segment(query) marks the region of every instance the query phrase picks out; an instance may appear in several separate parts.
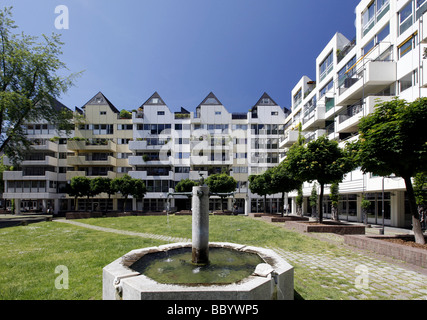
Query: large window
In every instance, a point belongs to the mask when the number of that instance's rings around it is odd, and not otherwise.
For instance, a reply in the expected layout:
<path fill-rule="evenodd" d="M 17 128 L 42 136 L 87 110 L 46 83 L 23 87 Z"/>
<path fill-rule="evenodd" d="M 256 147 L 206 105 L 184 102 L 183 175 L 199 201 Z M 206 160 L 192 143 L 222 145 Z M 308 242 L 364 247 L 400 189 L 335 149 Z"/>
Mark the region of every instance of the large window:
<path fill-rule="evenodd" d="M 362 15 L 362 26 L 364 36 L 374 25 L 375 23 L 375 3 L 373 2 L 364 12 Z"/>
<path fill-rule="evenodd" d="M 322 81 L 332 69 L 333 63 L 333 54 L 332 51 L 320 65 L 319 70 L 320 68 L 320 81 Z"/>
<path fill-rule="evenodd" d="M 399 34 L 403 33 L 412 25 L 413 21 L 412 2 L 413 1 L 409 1 L 407 5 L 399 12 Z"/>
<path fill-rule="evenodd" d="M 416 45 L 417 36 L 414 34 L 403 42 L 398 46 L 399 54 L 399 58 L 401 58 L 411 51 Z"/>

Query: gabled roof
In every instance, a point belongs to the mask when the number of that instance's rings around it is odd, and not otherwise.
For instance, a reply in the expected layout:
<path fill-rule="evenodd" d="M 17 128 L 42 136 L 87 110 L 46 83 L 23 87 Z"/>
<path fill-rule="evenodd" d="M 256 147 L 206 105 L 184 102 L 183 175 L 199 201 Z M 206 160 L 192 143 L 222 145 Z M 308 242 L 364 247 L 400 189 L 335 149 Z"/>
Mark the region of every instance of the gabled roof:
<path fill-rule="evenodd" d="M 216 96 L 211 92 L 210 92 L 206 98 L 200 103 L 198 107 L 200 107 L 202 105 L 222 105 L 222 104 Z"/>
<path fill-rule="evenodd" d="M 156 91 L 148 100 L 141 105 L 141 107 L 145 106 L 146 105 L 166 105 L 162 98 L 160 96 Z"/>
<path fill-rule="evenodd" d="M 278 106 L 278 105 L 265 91 L 264 94 L 262 96 L 255 105 L 256 106 Z"/>
<path fill-rule="evenodd" d="M 113 112 L 118 113 L 119 113 L 119 110 L 101 93 L 103 92 L 98 92 L 95 96 L 86 103 L 82 108 L 83 110 L 86 106 L 95 105 L 106 104 L 110 107 Z"/>

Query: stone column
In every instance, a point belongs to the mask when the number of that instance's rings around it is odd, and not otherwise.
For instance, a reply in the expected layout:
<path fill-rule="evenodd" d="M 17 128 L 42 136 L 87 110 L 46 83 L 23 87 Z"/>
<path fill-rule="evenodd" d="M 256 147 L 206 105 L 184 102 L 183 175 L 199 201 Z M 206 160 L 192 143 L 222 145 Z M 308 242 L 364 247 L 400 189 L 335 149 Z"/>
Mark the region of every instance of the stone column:
<path fill-rule="evenodd" d="M 205 186 L 200 187 L 193 187 L 192 206 L 192 262 L 196 264 L 209 264 L 209 187 Z"/>

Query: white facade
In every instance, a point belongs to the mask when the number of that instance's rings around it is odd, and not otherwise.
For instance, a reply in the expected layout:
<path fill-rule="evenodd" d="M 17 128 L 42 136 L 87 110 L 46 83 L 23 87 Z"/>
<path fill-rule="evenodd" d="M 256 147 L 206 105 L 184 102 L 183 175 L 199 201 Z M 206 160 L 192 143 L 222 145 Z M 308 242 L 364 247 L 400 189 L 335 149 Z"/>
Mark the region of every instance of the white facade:
<path fill-rule="evenodd" d="M 316 82 L 304 75 L 292 91 L 292 113 L 286 120 L 286 131 L 280 146 L 285 151 L 298 139 L 297 128 L 300 123 L 306 142 L 326 134 L 328 138 L 339 141 L 340 145 L 358 138 L 358 123 L 362 117 L 372 112 L 379 101 L 388 101 L 395 96 L 410 101 L 426 96 L 423 55 L 427 36 L 427 1 L 401 0 L 363 0 L 356 6 L 356 37 L 348 39 L 340 33 L 335 34 L 316 59 Z M 383 178 L 365 174 L 357 170 L 346 175 L 339 188 L 344 197 L 340 205 L 340 219 L 352 221 L 361 221 L 360 203 L 363 192 L 372 203 L 369 218 L 369 223 L 382 223 L 382 202 Z M 410 226 L 410 216 L 405 213 L 405 184 L 401 178 L 384 178 L 385 206 L 385 224 L 395 226 Z M 312 184 L 304 183 L 304 194 L 307 198 L 311 194 Z M 326 201 L 325 212 L 330 214 L 330 205 Z M 305 202 L 304 207 L 305 211 L 310 210 Z M 290 195 L 294 201 L 296 193 Z M 325 195 L 330 191 L 326 188 Z"/>

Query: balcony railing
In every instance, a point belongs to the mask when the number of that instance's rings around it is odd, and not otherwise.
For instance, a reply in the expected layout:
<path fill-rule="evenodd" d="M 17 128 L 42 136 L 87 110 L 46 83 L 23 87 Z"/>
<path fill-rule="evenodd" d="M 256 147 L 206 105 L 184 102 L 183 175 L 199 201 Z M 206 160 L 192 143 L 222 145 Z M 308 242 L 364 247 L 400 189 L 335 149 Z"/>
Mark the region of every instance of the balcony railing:
<path fill-rule="evenodd" d="M 340 124 L 349 119 L 353 117 L 361 112 L 363 112 L 363 106 L 360 102 L 358 103 L 348 107 L 347 109 L 347 113 L 342 115 L 339 115 L 338 120 L 339 124 Z"/>

